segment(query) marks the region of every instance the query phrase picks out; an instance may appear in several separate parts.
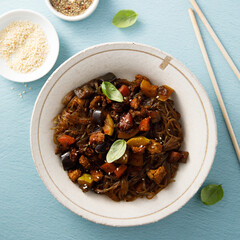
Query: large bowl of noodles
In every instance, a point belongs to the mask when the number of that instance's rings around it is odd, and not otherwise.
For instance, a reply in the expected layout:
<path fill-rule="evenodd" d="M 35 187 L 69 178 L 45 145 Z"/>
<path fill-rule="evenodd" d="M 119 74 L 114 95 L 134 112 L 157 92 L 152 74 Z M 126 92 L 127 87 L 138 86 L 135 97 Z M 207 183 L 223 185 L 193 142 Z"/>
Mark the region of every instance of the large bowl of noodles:
<path fill-rule="evenodd" d="M 198 190 L 207 176 L 213 163 L 217 144 L 217 135 L 216 122 L 212 106 L 207 94 L 195 76 L 181 63 L 173 57 L 155 48 L 141 44 L 129 42 L 122 43 L 108 43 L 95 46 L 80 52 L 69 59 L 58 68 L 49 78 L 42 89 L 36 101 L 32 116 L 31 127 L 31 146 L 32 154 L 36 168 L 42 180 L 48 189 L 57 200 L 73 212 L 93 222 L 113 226 L 132 226 L 145 224 L 157 221 L 177 211 L 191 199 Z M 55 155 L 55 146 L 53 140 L 53 119 L 62 109 L 61 100 L 68 92 L 107 72 L 114 72 L 119 78 L 133 79 L 136 74 L 144 75 L 150 78 L 152 83 L 159 86 L 165 84 L 173 88 L 175 92 L 172 97 L 175 103 L 176 109 L 182 114 L 181 123 L 184 135 L 183 149 L 189 152 L 188 163 L 180 165 L 173 182 L 161 191 L 152 199 L 139 198 L 131 202 L 115 202 L 105 196 L 96 194 L 91 192 L 83 193 L 77 184 L 73 184 L 62 167 L 59 156 Z"/>

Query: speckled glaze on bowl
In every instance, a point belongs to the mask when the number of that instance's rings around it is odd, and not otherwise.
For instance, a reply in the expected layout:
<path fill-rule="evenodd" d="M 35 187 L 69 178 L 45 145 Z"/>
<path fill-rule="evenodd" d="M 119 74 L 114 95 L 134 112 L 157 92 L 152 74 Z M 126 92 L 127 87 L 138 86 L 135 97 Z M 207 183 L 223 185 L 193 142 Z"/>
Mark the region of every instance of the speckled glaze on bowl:
<path fill-rule="evenodd" d="M 201 186 L 208 174 L 214 159 L 217 143 L 217 133 L 215 116 L 209 99 L 204 89 L 194 75 L 179 61 L 158 49 L 137 43 L 106 43 L 89 48 L 77 54 L 65 62 L 53 73 L 44 86 L 37 98 L 33 112 L 31 124 L 31 144 L 32 154 L 38 173 L 48 189 L 58 201 L 75 213 L 94 222 L 114 226 L 132 226 L 145 224 L 157 221 L 175 212 L 188 202 Z M 115 202 L 104 196 L 89 192 L 84 195 L 78 186 L 72 183 L 63 169 L 59 157 L 54 154 L 55 146 L 53 142 L 52 120 L 62 108 L 61 101 L 64 95 L 73 89 L 106 72 L 112 72 L 122 78 L 133 79 L 136 74 L 146 75 L 156 85 L 166 84 L 176 90 L 173 96 L 176 107 L 182 115 L 182 124 L 184 131 L 184 143 L 181 149 L 189 151 L 189 158 L 187 163 L 180 166 L 174 182 L 152 199 L 138 199 L 132 202 Z"/>

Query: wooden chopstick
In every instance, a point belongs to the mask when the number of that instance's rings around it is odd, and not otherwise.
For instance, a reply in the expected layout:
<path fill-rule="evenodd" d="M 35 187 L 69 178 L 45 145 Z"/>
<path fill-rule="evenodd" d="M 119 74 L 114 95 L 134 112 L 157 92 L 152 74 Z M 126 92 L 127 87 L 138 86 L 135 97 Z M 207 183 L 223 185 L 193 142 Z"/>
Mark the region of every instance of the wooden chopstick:
<path fill-rule="evenodd" d="M 222 53 L 224 57 L 228 63 L 239 80 L 240 80 L 240 73 L 233 61 L 224 47 L 219 39 L 210 25 L 195 0 L 190 0 L 191 3 L 197 13 L 205 26 L 215 42 L 218 47 Z"/>
<path fill-rule="evenodd" d="M 199 29 L 195 16 L 195 15 L 192 9 L 189 9 L 189 13 L 192 23 L 198 42 L 205 62 L 211 79 L 217 98 L 222 112 L 224 118 L 234 147 L 239 161 L 240 163 L 240 151 L 237 140 L 236 139 L 231 123 L 227 113 L 227 111 L 222 98 L 221 93 L 218 86 L 217 81 L 214 74 L 208 55 Z"/>

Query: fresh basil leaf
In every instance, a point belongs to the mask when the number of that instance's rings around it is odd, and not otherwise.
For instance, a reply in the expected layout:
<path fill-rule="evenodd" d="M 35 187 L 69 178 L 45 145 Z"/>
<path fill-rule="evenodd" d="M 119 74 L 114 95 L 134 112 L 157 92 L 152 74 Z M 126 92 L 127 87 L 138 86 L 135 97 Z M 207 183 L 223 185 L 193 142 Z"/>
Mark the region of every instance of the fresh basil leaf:
<path fill-rule="evenodd" d="M 119 90 L 115 87 L 112 83 L 104 81 L 103 83 L 102 81 L 101 88 L 103 93 L 111 100 L 118 102 L 123 102 L 123 97 Z"/>
<path fill-rule="evenodd" d="M 126 28 L 132 25 L 136 22 L 138 14 L 132 10 L 121 10 L 115 15 L 112 22 L 114 26 L 118 27 L 119 28 Z"/>
<path fill-rule="evenodd" d="M 117 140 L 111 145 L 111 146 L 107 154 L 106 159 L 108 163 L 111 163 L 115 161 L 116 160 L 117 160 L 122 157 L 126 150 L 127 145 L 125 140 L 121 139 Z"/>
<path fill-rule="evenodd" d="M 224 195 L 224 192 L 222 187 L 223 186 L 219 185 L 212 184 L 205 187 L 201 190 L 201 201 L 206 205 L 212 205 L 216 203 L 222 199 Z"/>

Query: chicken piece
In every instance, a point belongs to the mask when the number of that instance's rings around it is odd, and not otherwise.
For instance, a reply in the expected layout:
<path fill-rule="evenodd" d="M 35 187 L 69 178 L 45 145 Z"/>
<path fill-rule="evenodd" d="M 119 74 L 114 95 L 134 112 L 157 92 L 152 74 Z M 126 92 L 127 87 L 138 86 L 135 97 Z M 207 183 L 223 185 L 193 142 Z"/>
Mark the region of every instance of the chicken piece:
<path fill-rule="evenodd" d="M 98 170 L 92 170 L 90 171 L 93 181 L 96 182 L 100 181 L 102 179 L 103 175 L 102 171 Z"/>
<path fill-rule="evenodd" d="M 101 132 L 93 132 L 90 137 L 89 139 L 89 143 L 92 144 L 94 143 L 99 144 L 103 143 L 105 139 L 105 135 Z"/>
<path fill-rule="evenodd" d="M 90 170 L 91 165 L 88 159 L 88 158 L 83 155 L 82 155 L 79 160 L 79 162 L 84 168 L 88 170 L 89 168 Z"/>
<path fill-rule="evenodd" d="M 68 175 L 72 182 L 76 182 L 77 180 L 81 175 L 81 170 L 79 169 L 75 169 L 77 170 L 70 170 L 68 171 Z"/>
<path fill-rule="evenodd" d="M 154 181 L 156 184 L 160 184 L 166 175 L 167 173 L 166 168 L 165 170 L 164 166 L 161 166 L 155 170 L 150 170 L 147 172 L 147 176 L 148 176 L 150 180 Z"/>
<path fill-rule="evenodd" d="M 151 144 L 148 145 L 147 148 L 148 151 L 151 155 L 161 153 L 162 151 L 163 146 L 158 142 L 155 140 L 151 140 Z"/>

